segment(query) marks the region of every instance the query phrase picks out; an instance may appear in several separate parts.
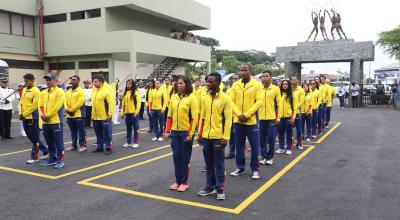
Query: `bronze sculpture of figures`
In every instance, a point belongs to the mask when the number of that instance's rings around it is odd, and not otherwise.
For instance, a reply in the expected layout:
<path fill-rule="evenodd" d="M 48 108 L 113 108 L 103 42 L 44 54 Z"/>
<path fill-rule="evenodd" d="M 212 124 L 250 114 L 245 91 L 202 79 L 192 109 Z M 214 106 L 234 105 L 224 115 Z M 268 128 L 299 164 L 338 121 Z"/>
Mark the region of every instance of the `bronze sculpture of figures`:
<path fill-rule="evenodd" d="M 319 28 L 321 31 L 322 36 L 324 40 L 330 40 L 327 34 L 325 26 L 325 21 L 326 15 L 327 13 L 331 21 L 331 31 L 332 39 L 335 40 L 335 37 L 333 32 L 335 29 L 340 39 L 344 39 L 343 38 L 347 39 L 347 37 L 341 25 L 341 15 L 332 9 L 331 10 L 331 14 L 328 10 L 324 10 L 324 12 L 321 16 L 322 8 L 317 15 L 316 12 L 312 11 L 311 14 L 312 21 L 314 26 L 307 40 L 307 43 L 315 31 L 314 42 L 318 34 L 318 20 L 319 22 Z"/>
<path fill-rule="evenodd" d="M 307 40 L 307 43 L 314 32 L 315 30 L 314 42 L 318 34 L 318 16 L 315 12 L 311 12 L 311 16 L 312 20 L 314 26 L 313 29 L 310 34 Z"/>

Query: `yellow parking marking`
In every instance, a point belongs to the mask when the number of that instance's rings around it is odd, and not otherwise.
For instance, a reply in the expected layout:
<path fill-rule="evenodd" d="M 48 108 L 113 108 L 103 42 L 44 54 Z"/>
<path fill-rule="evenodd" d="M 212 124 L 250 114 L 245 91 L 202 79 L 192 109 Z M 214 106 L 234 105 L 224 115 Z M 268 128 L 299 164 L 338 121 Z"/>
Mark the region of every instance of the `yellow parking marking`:
<path fill-rule="evenodd" d="M 252 203 L 263 193 L 269 188 L 286 173 L 301 160 L 315 148 L 314 146 L 309 146 L 307 149 L 298 156 L 291 162 L 281 170 L 262 186 L 245 200 L 239 205 L 234 209 L 236 214 L 239 214 Z"/>
<path fill-rule="evenodd" d="M 23 174 L 41 177 L 49 179 L 58 179 L 75 174 L 101 167 L 111 164 L 115 163 L 132 158 L 151 153 L 157 151 L 165 149 L 170 147 L 170 145 L 169 144 L 154 149 L 134 154 L 124 157 L 113 160 L 98 164 L 66 173 L 62 174 L 56 176 L 39 173 L 27 171 L 19 169 L 10 168 L 8 167 L 0 166 L 0 170 L 15 172 Z"/>
<path fill-rule="evenodd" d="M 25 149 L 27 150 L 23 150 L 12 152 L 1 154 L 0 153 L 0 157 L 12 155 L 20 153 L 27 152 L 31 151 L 31 149 Z M 112 134 L 114 136 L 124 134 L 126 134 L 126 132 L 121 132 Z M 147 133 L 145 132 L 141 132 L 145 130 L 144 128 L 141 129 L 139 129 L 139 133 Z M 97 138 L 95 137 L 91 137 L 91 138 L 86 139 L 88 140 L 93 140 Z M 71 141 L 67 142 L 63 143 L 65 144 L 70 144 L 73 142 Z"/>
<path fill-rule="evenodd" d="M 170 197 L 163 196 L 131 190 L 102 184 L 95 183 L 91 182 L 129 169 L 147 164 L 160 159 L 171 156 L 172 153 L 165 154 L 154 158 L 109 172 L 93 177 L 77 182 L 78 184 L 109 190 L 152 199 L 175 203 L 185 205 L 191 206 L 223 212 L 234 214 L 239 214 L 257 199 L 261 195 L 267 190 L 278 180 L 300 161 L 316 147 L 313 146 L 307 146 L 309 147 L 287 165 L 263 185 L 242 202 L 238 206 L 234 208 L 229 208 L 201 203 L 185 200 L 178 199 Z M 197 147 L 198 145 L 193 146 Z"/>
<path fill-rule="evenodd" d="M 40 177 L 50 179 L 56 179 L 56 177 L 54 176 L 44 174 L 33 172 L 21 170 L 7 167 L 0 166 L 0 170 L 2 170 L 14 172 L 28 175 Z"/>
<path fill-rule="evenodd" d="M 329 135 L 341 125 L 341 122 L 336 122 L 334 126 L 327 132 L 316 141 L 314 142 L 308 142 L 311 144 L 318 144 L 322 143 L 322 141 L 326 139 Z"/>

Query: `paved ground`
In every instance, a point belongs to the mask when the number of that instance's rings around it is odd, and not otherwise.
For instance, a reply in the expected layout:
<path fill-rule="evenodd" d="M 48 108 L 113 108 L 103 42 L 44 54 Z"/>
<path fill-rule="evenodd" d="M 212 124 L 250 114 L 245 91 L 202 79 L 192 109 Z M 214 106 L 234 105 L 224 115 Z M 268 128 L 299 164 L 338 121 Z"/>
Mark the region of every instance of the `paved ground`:
<path fill-rule="evenodd" d="M 333 121 L 343 123 L 320 143 L 312 144 L 316 148 L 308 147 L 302 151 L 296 150 L 293 156 L 277 156 L 275 164 L 271 167 L 262 167 L 260 180 L 252 181 L 249 175 L 232 178 L 228 175 L 226 189 L 227 201 L 217 202 L 214 197 L 198 197 L 194 194 L 204 186 L 205 174 L 200 171 L 203 166 L 201 147 L 194 147 L 192 157 L 190 190 L 184 193 L 170 192 L 167 187 L 174 181 L 172 160 L 167 142 L 159 143 L 151 142 L 149 134 L 141 134 L 141 145 L 139 149 L 122 149 L 124 126 L 117 126 L 114 130 L 114 153 L 110 155 L 70 152 L 66 152 L 66 166 L 60 170 L 34 165 L 25 165 L 29 152 L 7 153 L 26 150 L 30 146 L 26 138 L 18 138 L 13 140 L 0 142 L 0 207 L 1 219 L 205 219 L 373 219 L 399 219 L 400 215 L 400 150 L 399 138 L 400 112 L 384 109 L 353 109 L 347 108 L 333 110 Z M 228 173 L 234 169 L 234 161 L 228 160 L 226 164 Z M 14 134 L 18 134 L 18 124 L 14 124 Z M 66 138 L 69 142 L 67 127 L 65 127 Z M 92 129 L 88 136 L 93 137 Z"/>

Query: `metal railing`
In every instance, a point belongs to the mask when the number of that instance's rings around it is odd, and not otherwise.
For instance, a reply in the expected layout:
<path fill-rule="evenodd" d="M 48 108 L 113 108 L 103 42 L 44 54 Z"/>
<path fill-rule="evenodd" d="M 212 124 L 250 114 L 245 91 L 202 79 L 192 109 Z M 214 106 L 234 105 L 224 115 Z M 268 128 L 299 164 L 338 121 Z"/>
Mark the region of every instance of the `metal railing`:
<path fill-rule="evenodd" d="M 176 66 L 182 61 L 180 59 L 171 57 L 166 57 L 168 58 L 164 59 L 162 63 L 160 64 L 155 65 L 155 66 L 152 73 L 146 78 L 145 79 L 141 79 L 137 82 L 145 85 L 151 80 L 154 79 L 159 79 L 163 78 L 175 70 Z"/>

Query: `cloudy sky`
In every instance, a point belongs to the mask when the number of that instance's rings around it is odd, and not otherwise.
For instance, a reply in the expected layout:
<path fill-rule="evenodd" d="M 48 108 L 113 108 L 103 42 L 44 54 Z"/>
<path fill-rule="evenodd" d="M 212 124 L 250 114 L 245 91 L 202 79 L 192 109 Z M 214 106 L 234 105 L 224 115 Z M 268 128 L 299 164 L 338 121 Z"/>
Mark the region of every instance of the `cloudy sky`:
<path fill-rule="evenodd" d="M 197 1 L 210 7 L 211 9 L 211 30 L 201 31 L 196 32 L 196 34 L 215 38 L 219 40 L 222 49 L 237 50 L 243 50 L 250 49 L 263 50 L 269 53 L 275 52 L 277 46 L 293 46 L 298 42 L 305 41 L 313 27 L 310 14 L 311 10 L 320 8 L 327 9 L 333 8 L 342 15 L 342 26 L 348 38 L 352 38 L 356 41 L 372 41 L 376 42 L 378 33 L 384 31 L 393 29 L 400 24 L 400 4 L 399 0 L 373 0 L 369 1 L 351 0 L 248 0 L 197 0 Z M 387 56 L 380 47 L 376 46 L 375 61 L 370 63 L 365 63 L 364 70 L 364 74 L 368 75 L 370 68 L 372 76 L 374 69 L 397 62 L 396 60 Z M 342 71 L 349 71 L 351 65 L 344 63 L 337 64 L 311 64 L 303 65 L 303 71 L 314 70 L 318 72 L 334 72 L 339 69 Z M 330 30 L 330 22 L 328 18 L 326 25 Z M 321 40 L 323 36 L 319 35 L 317 39 Z"/>

